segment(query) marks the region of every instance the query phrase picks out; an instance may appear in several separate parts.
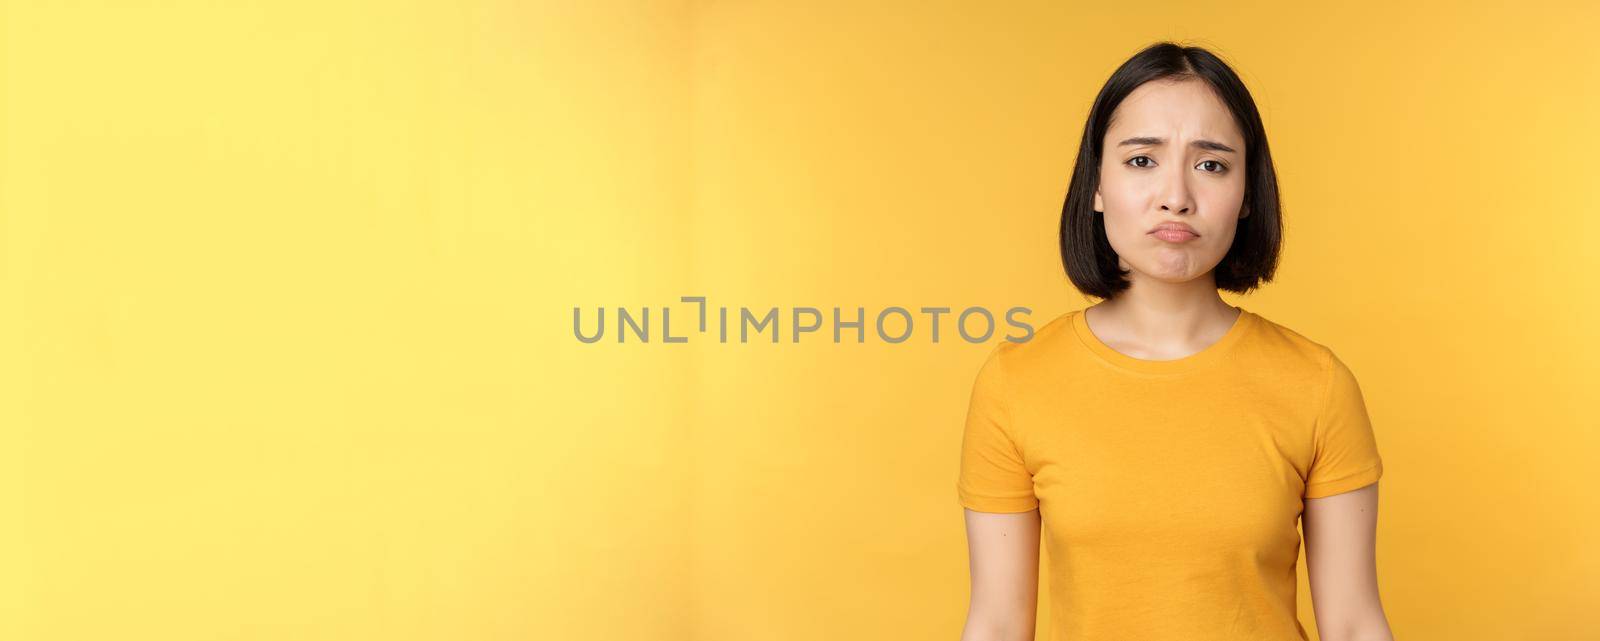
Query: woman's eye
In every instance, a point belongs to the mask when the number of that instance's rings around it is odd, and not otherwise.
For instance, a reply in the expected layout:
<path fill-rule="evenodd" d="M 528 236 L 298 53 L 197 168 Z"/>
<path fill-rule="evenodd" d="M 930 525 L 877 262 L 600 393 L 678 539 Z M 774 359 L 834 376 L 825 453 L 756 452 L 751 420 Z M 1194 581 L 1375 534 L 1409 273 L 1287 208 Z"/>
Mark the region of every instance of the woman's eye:
<path fill-rule="evenodd" d="M 1147 165 L 1143 165 L 1136 162 L 1141 160 L 1153 162 L 1152 160 L 1147 157 L 1143 156 L 1138 156 L 1129 160 L 1126 164 L 1131 164 L 1136 167 L 1140 167 L 1141 168 L 1149 166 Z"/>
<path fill-rule="evenodd" d="M 1218 167 L 1214 170 L 1203 170 L 1213 173 L 1224 173 L 1228 167 L 1217 161 L 1212 160 L 1202 161 L 1201 166 L 1203 167 L 1209 164 Z"/>

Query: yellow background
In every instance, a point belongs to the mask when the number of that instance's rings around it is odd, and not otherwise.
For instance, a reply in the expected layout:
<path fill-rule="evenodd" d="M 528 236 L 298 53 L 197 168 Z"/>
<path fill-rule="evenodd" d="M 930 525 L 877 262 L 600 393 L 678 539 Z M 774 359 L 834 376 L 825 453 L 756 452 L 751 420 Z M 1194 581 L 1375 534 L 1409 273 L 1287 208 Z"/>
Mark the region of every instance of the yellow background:
<path fill-rule="evenodd" d="M 1237 67 L 1263 111 L 1284 195 L 1288 244 L 1277 282 L 1236 302 L 1334 348 L 1360 378 L 1386 461 L 1378 549 L 1383 599 L 1398 639 L 1600 639 L 1596 492 L 1597 278 L 1600 62 L 1591 45 L 1600 17 L 1592 4 L 1195 3 L 481 2 L 6 2 L 0 12 L 0 639 L 112 639 L 956 639 L 965 613 L 968 570 L 954 480 L 966 395 L 988 345 L 942 342 L 799 343 L 580 344 L 571 334 L 572 307 L 675 307 L 675 335 L 691 316 L 678 296 L 706 295 L 713 307 L 1029 306 L 1034 326 L 1086 304 L 1059 272 L 1054 228 L 1088 105 L 1114 67 L 1145 44 L 1166 38 L 1211 47 Z M 1302 567 L 1301 619 L 1313 622 Z"/>

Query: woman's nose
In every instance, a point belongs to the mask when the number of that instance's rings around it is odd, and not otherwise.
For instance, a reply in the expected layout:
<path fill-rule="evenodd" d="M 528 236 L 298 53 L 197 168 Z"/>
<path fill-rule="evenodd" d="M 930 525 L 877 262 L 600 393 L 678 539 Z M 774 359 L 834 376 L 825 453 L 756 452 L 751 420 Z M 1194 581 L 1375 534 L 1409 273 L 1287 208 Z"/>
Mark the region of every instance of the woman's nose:
<path fill-rule="evenodd" d="M 1161 207 L 1163 211 L 1182 214 L 1190 213 L 1193 208 L 1185 174 L 1181 171 L 1177 171 L 1164 182 L 1164 191 L 1160 198 Z"/>

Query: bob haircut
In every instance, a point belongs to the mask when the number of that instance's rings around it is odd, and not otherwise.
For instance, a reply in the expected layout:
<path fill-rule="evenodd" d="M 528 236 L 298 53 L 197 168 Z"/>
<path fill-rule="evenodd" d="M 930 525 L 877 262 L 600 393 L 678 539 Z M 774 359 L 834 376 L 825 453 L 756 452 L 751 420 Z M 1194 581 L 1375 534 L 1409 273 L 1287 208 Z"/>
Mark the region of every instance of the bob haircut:
<path fill-rule="evenodd" d="M 1204 79 L 1230 111 L 1243 136 L 1246 150 L 1246 188 L 1243 200 L 1244 218 L 1239 219 L 1232 245 L 1213 271 L 1218 289 L 1244 294 L 1273 279 L 1282 244 L 1282 225 L 1277 182 L 1262 121 L 1250 93 L 1232 69 L 1213 53 L 1201 47 L 1186 47 L 1170 42 L 1161 42 L 1145 48 L 1123 63 L 1103 85 L 1088 115 L 1060 221 L 1059 242 L 1064 269 L 1074 286 L 1084 294 L 1107 299 L 1127 289 L 1131 284 L 1107 238 L 1102 217 L 1093 208 L 1093 195 L 1098 185 L 1103 143 L 1114 110 L 1134 89 L 1152 80 Z"/>

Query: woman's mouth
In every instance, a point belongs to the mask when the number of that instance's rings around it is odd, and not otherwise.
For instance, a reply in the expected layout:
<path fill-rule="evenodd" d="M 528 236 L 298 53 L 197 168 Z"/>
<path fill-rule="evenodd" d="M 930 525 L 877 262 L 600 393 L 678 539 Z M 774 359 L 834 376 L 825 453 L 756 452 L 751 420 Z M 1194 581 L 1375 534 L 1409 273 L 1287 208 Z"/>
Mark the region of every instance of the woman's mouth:
<path fill-rule="evenodd" d="M 1149 233 L 1164 241 L 1176 243 L 1186 242 L 1199 236 L 1193 228 L 1184 221 L 1169 220 L 1159 223 Z"/>
<path fill-rule="evenodd" d="M 1195 234 L 1181 229 L 1163 228 L 1151 233 L 1152 235 L 1160 239 L 1168 242 L 1181 243 L 1199 237 Z"/>

